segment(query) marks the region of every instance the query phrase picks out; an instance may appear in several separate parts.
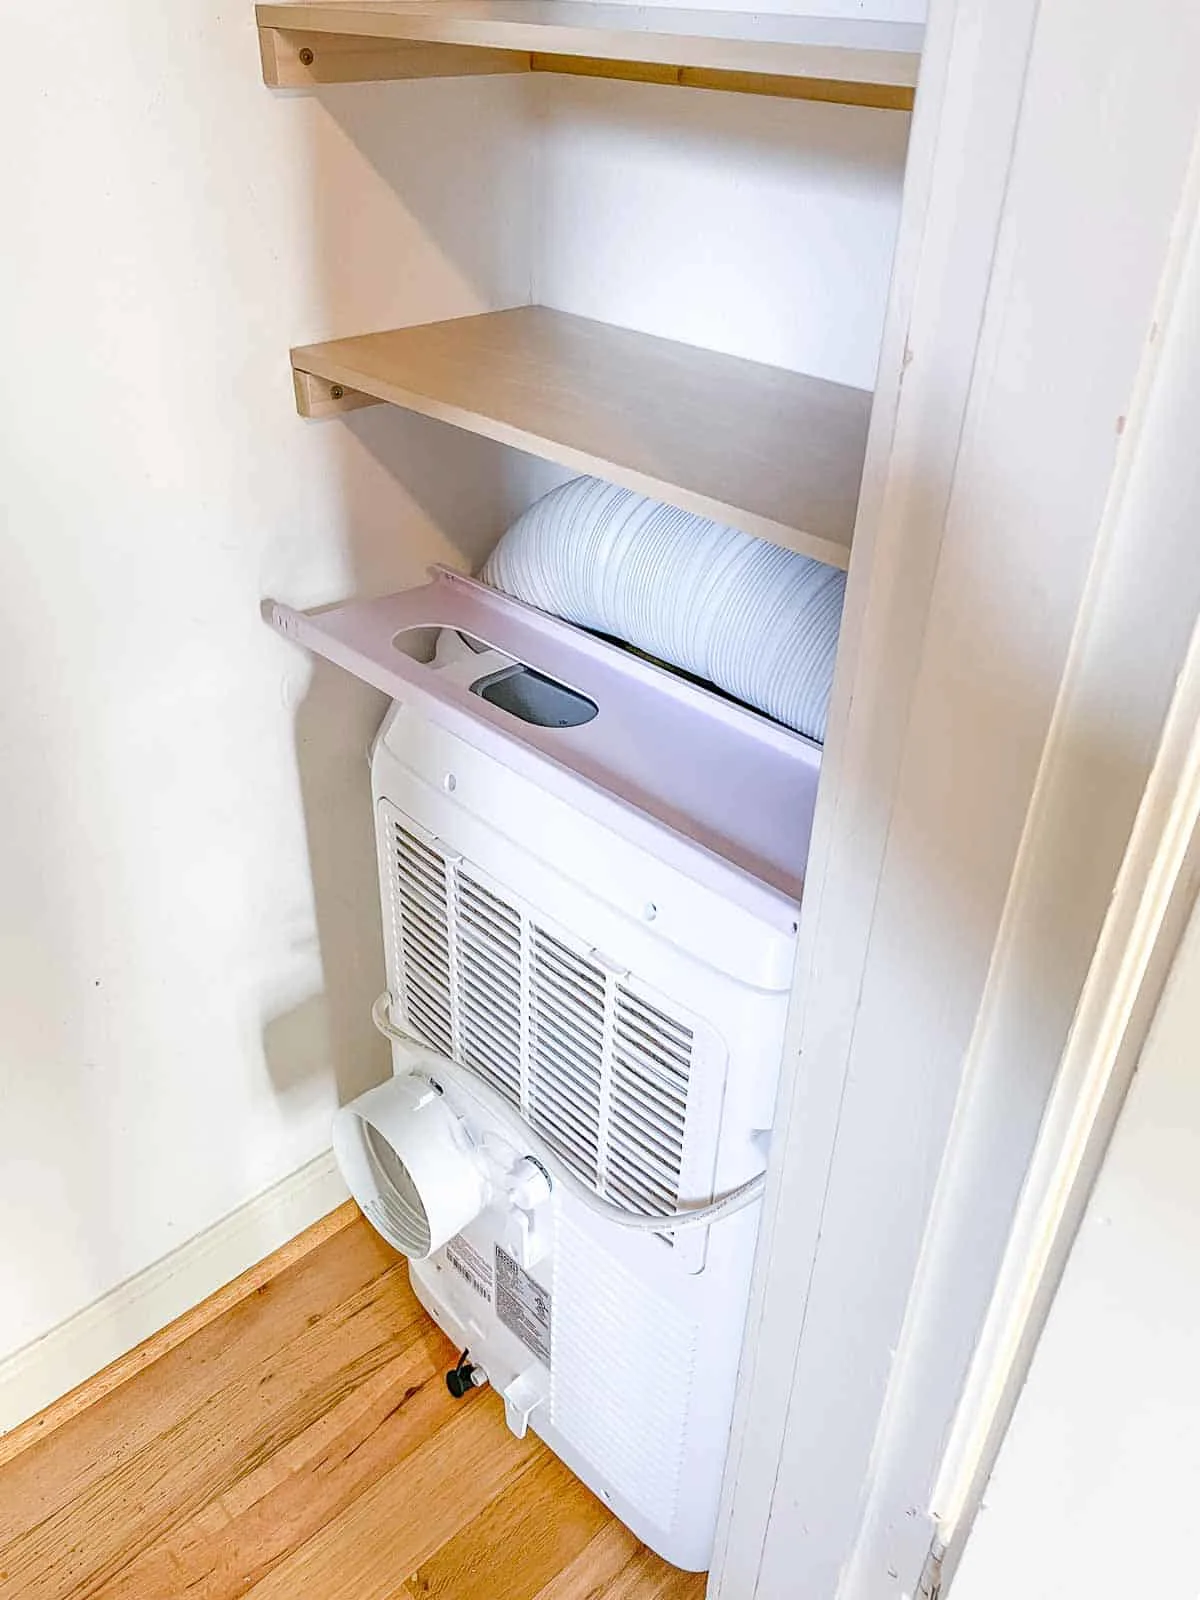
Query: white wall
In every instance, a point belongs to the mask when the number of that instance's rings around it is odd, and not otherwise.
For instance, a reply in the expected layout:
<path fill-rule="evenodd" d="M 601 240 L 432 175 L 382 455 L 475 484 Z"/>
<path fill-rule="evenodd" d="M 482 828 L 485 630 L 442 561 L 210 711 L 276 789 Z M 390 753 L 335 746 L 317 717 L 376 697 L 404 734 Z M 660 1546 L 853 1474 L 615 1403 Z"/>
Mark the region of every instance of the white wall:
<path fill-rule="evenodd" d="M 534 298 L 559 308 L 869 389 L 874 383 L 897 224 L 909 118 L 902 113 L 544 74 L 538 84 L 544 135 L 540 149 L 541 230 L 535 267 Z"/>
<path fill-rule="evenodd" d="M 163 1256 L 325 1148 L 331 1109 L 386 1070 L 366 1015 L 382 972 L 363 749 L 382 708 L 378 697 L 274 638 L 258 619 L 263 594 L 309 605 L 416 583 L 430 560 L 476 565 L 517 508 L 557 473 L 452 430 L 380 406 L 324 425 L 295 418 L 286 355 L 289 344 L 541 298 L 561 307 L 861 384 L 873 380 L 909 119 L 899 114 L 548 77 L 349 86 L 306 96 L 262 87 L 250 6 L 115 0 L 100 13 L 55 3 L 10 24 L 5 44 L 16 62 L 0 112 L 12 166 L 1 268 L 5 304 L 24 308 L 6 343 L 2 437 L 5 533 L 0 549 L 0 744 L 5 756 L 0 832 L 0 1359 Z"/>
<path fill-rule="evenodd" d="M 1195 1525 L 1200 1479 L 1200 1181 L 1200 917 L 1194 913 L 1073 1248 L 1028 1377 L 953 1584 L 953 1600 L 1057 1600 L 1068 1595 L 1108 1600 L 1146 1594 L 1160 1600 L 1192 1600 L 1196 1593 Z"/>
<path fill-rule="evenodd" d="M 416 582 L 431 558 L 470 565 L 506 522 L 508 489 L 503 451 L 381 408 L 330 427 L 295 417 L 286 349 L 306 339 L 524 301 L 529 287 L 527 93 L 520 79 L 377 86 L 307 97 L 268 93 L 260 79 L 250 5 L 117 0 L 101 8 L 51 3 L 7 19 L 8 76 L 0 111 L 6 170 L 1 274 L 7 318 L 0 441 L 4 525 L 0 560 L 0 1356 L 33 1338 L 327 1147 L 332 1106 L 382 1073 L 385 1059 L 364 1017 L 382 976 L 363 747 L 382 709 L 379 698 L 272 637 L 258 617 L 264 593 L 307 604 Z"/>

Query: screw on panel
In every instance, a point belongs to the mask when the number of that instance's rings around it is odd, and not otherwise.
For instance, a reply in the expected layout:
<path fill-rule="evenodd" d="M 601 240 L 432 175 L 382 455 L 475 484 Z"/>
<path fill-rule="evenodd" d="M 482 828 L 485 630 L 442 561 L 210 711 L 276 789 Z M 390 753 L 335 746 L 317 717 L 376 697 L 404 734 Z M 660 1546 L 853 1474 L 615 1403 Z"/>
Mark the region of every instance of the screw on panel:
<path fill-rule="evenodd" d="M 314 53 L 312 49 L 308 47 L 302 47 L 298 54 L 298 58 L 301 64 L 307 67 L 312 65 L 314 60 Z"/>
<path fill-rule="evenodd" d="M 341 400 L 344 396 L 344 387 L 339 384 L 332 384 L 330 390 L 330 395 L 333 400 Z"/>

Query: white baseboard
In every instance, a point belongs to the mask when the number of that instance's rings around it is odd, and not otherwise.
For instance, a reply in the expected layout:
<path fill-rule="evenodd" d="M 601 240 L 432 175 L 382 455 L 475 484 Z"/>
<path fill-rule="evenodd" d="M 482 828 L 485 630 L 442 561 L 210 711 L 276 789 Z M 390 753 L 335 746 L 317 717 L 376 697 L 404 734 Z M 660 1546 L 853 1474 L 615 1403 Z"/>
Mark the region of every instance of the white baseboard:
<path fill-rule="evenodd" d="M 338 1207 L 349 1197 L 331 1152 L 325 1152 L 45 1334 L 0 1361 L 0 1434 L 8 1431 L 99 1372 Z"/>

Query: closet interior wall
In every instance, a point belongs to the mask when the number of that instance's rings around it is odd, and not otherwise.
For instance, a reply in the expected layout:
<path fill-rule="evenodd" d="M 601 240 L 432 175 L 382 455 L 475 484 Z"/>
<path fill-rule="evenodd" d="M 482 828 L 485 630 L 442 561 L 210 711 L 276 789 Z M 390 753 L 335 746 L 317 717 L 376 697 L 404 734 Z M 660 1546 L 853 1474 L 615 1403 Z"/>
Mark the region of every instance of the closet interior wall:
<path fill-rule="evenodd" d="M 383 975 L 366 745 L 385 707 L 381 696 L 281 642 L 259 617 L 264 593 L 311 605 L 419 584 L 430 561 L 475 566 L 521 503 L 501 448 L 383 408 L 323 426 L 295 416 L 287 350 L 297 337 L 472 313 L 528 296 L 532 169 L 526 85 L 505 79 L 354 86 L 315 94 L 270 94 L 262 84 L 252 6 L 116 0 L 63 26 L 53 7 L 12 17 L 7 43 L 31 69 L 13 74 L 0 107 L 0 131 L 20 157 L 6 176 L 4 283 L 14 305 L 0 443 L 4 501 L 0 839 L 0 1430 L 48 1402 L 272 1248 L 304 1222 L 263 1195 L 327 1153 L 333 1108 L 385 1075 L 388 1056 L 368 1017 Z M 258 1209 L 235 1229 L 242 1258 L 205 1234 L 254 1198 Z M 136 1276 L 169 1257 L 150 1285 Z M 303 1192 L 327 1202 L 330 1180 Z"/>
<path fill-rule="evenodd" d="M 539 123 L 538 229 L 533 264 L 532 299 L 555 308 L 865 389 L 874 384 L 898 215 L 909 118 L 907 113 L 537 73 L 532 86 Z"/>

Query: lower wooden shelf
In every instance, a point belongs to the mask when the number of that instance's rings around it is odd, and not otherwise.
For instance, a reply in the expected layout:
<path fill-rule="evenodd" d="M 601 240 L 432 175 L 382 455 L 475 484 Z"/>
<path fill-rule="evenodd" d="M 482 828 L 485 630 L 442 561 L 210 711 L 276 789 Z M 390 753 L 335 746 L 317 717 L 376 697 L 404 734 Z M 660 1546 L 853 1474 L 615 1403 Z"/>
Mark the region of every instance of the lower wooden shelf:
<path fill-rule="evenodd" d="M 375 402 L 391 403 L 625 486 L 839 567 L 847 567 L 873 396 L 866 391 L 536 306 L 531 306 L 310 345 L 292 350 L 298 409 L 305 416 L 324 416 Z"/>

